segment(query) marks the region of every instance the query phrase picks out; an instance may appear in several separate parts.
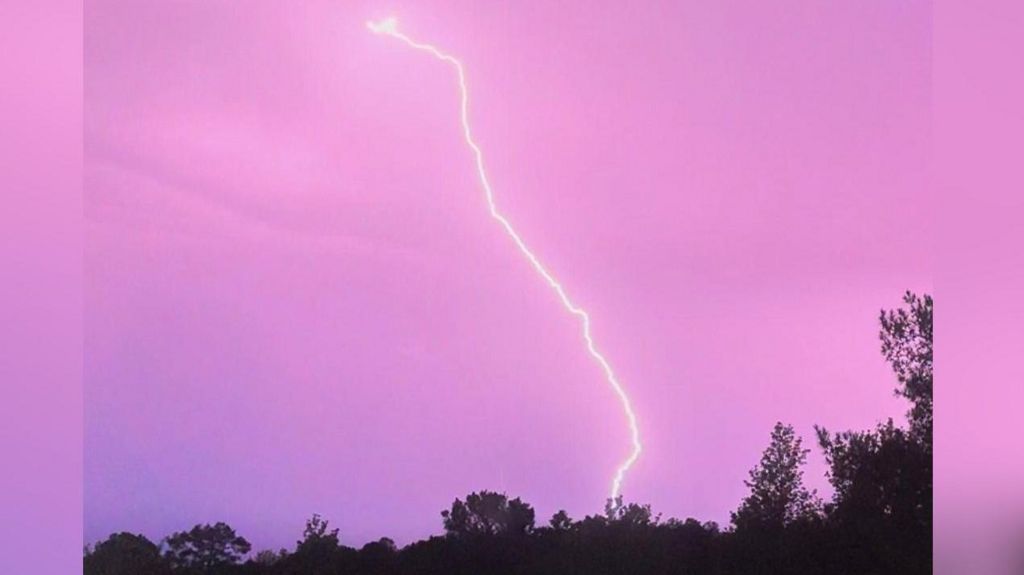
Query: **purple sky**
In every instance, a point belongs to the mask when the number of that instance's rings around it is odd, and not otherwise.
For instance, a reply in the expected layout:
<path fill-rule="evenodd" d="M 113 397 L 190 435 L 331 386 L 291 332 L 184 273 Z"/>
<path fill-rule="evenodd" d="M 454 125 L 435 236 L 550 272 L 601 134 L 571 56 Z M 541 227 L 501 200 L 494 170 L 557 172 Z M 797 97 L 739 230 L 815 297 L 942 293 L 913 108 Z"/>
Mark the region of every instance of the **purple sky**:
<path fill-rule="evenodd" d="M 292 546 L 311 512 L 324 514 L 352 546 L 387 534 L 402 543 L 440 531 L 439 510 L 473 489 L 503 489 L 534 504 L 542 522 L 560 507 L 575 517 L 600 511 L 614 469 L 630 448 L 620 405 L 583 348 L 577 325 L 488 215 L 469 152 L 460 136 L 456 79 L 444 64 L 364 29 L 365 20 L 396 14 L 403 32 L 460 56 L 467 69 L 475 138 L 482 145 L 499 206 L 576 300 L 592 314 L 594 334 L 633 398 L 646 450 L 624 485 L 626 499 L 650 503 L 665 515 L 727 522 L 776 419 L 793 423 L 811 447 L 815 422 L 836 429 L 865 427 L 905 411 L 877 349 L 877 309 L 898 305 L 902 290 L 931 291 L 932 220 L 927 192 L 930 145 L 930 7 L 924 1 L 652 3 L 649 8 L 621 2 L 245 2 L 90 2 L 85 5 L 85 204 L 87 224 L 85 307 L 85 538 L 89 542 L 124 529 L 159 537 L 199 522 L 227 520 L 258 547 Z M 817 449 L 806 474 L 813 487 L 826 488 Z"/>

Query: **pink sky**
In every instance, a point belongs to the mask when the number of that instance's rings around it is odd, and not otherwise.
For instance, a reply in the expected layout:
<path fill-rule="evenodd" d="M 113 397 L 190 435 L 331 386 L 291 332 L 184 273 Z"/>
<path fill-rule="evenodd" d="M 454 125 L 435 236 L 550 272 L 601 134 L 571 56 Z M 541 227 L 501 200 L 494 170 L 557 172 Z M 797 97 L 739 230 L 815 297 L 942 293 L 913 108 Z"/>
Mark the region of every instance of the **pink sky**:
<path fill-rule="evenodd" d="M 459 56 L 467 68 L 475 137 L 482 146 L 499 206 L 578 303 L 591 312 L 595 337 L 627 388 L 639 416 L 646 451 L 624 484 L 626 499 L 650 503 L 665 515 L 727 522 L 776 419 L 792 423 L 813 448 L 813 425 L 859 429 L 904 412 L 877 343 L 877 309 L 898 305 L 902 290 L 931 291 L 933 228 L 927 187 L 930 146 L 930 7 L 924 1 L 835 3 L 693 2 L 644 6 L 617 2 L 302 2 L 92 2 L 86 4 L 85 49 L 85 538 L 89 542 L 124 529 L 159 537 L 199 522 L 226 520 L 258 546 L 291 546 L 310 513 L 323 513 L 353 546 L 387 534 L 402 543 L 440 531 L 439 511 L 455 497 L 482 488 L 506 490 L 533 503 L 542 522 L 561 507 L 575 517 L 601 510 L 613 470 L 630 448 L 619 403 L 584 349 L 577 325 L 490 218 L 458 122 L 458 90 L 450 67 L 364 29 L 365 20 L 395 14 L 404 32 Z M 824 490 L 821 455 L 814 449 L 807 481 Z"/>

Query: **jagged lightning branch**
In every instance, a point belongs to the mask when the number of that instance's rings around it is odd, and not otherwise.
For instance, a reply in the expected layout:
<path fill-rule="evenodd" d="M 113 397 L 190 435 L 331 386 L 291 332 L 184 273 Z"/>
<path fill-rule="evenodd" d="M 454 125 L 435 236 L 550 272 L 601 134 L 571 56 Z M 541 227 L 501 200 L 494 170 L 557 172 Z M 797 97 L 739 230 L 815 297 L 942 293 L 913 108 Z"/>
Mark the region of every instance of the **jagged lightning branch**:
<path fill-rule="evenodd" d="M 590 329 L 590 318 L 586 311 L 576 305 L 570 300 L 562 286 L 547 270 L 529 249 L 510 223 L 497 209 L 490 184 L 485 171 L 482 151 L 472 138 L 468 114 L 468 93 L 463 66 L 458 59 L 442 52 L 432 45 L 416 42 L 397 30 L 397 21 L 394 17 L 375 22 L 366 22 L 372 32 L 397 38 L 416 50 L 428 52 L 438 59 L 450 63 L 456 69 L 461 93 L 461 120 L 465 141 L 474 153 L 478 175 L 486 196 L 491 216 L 500 223 L 535 269 L 558 295 L 567 310 L 582 320 L 582 334 L 590 354 L 603 369 L 609 383 L 620 399 L 630 427 L 632 450 L 629 456 L 617 469 L 613 479 L 611 493 L 612 505 L 616 504 L 625 475 L 639 457 L 642 451 L 637 420 L 628 396 L 615 375 L 608 361 L 596 348 Z"/>

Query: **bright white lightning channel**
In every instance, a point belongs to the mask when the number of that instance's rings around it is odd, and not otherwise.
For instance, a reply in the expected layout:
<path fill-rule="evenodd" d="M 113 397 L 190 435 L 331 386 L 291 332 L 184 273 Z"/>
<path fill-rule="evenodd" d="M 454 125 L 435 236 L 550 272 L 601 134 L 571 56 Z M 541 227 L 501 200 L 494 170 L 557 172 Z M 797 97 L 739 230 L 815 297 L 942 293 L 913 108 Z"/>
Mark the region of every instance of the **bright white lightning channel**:
<path fill-rule="evenodd" d="M 429 53 L 438 59 L 451 64 L 456 70 L 461 93 L 461 120 L 465 141 L 474 153 L 478 176 L 486 196 L 491 216 L 500 223 L 522 253 L 540 275 L 558 295 L 567 311 L 581 319 L 582 334 L 590 354 L 604 371 L 608 382 L 619 398 L 628 421 L 632 445 L 632 452 L 618 467 L 612 481 L 611 494 L 613 505 L 620 494 L 622 483 L 626 474 L 638 459 L 642 451 L 637 420 L 629 398 L 605 357 L 597 350 L 591 333 L 590 318 L 587 312 L 572 302 L 559 282 L 551 275 L 525 243 L 507 219 L 497 210 L 492 189 L 485 171 L 482 151 L 472 138 L 468 114 L 468 91 L 463 67 L 460 61 L 431 45 L 414 41 L 397 29 L 397 20 L 392 17 L 376 22 L 367 22 L 367 26 L 372 32 L 397 38 L 412 48 Z"/>

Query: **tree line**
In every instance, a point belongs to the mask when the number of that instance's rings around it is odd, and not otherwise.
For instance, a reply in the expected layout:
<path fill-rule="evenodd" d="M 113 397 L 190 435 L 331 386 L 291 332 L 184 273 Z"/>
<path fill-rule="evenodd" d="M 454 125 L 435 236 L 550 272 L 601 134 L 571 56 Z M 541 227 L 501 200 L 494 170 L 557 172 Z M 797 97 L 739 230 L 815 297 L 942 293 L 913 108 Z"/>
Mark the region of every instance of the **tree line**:
<path fill-rule="evenodd" d="M 480 491 L 455 500 L 441 515 L 444 533 L 400 548 L 386 537 L 357 549 L 345 545 L 326 519 L 313 514 L 293 549 L 253 551 L 251 544 L 226 523 L 201 524 L 155 543 L 138 534 L 116 533 L 84 550 L 84 575 L 383 575 L 680 574 L 707 575 L 832 574 L 923 574 L 932 572 L 932 297 L 905 293 L 904 306 L 880 313 L 881 352 L 896 374 L 896 393 L 910 402 L 906 423 L 899 425 L 891 419 L 868 430 L 833 432 L 816 426 L 817 444 L 824 454 L 834 494 L 827 502 L 803 485 L 803 467 L 809 452 L 791 426 L 777 422 L 760 461 L 752 468 L 745 484 L 749 490 L 724 529 L 712 521 L 663 519 L 647 505 L 609 499 L 603 512 L 575 520 L 559 510 L 544 524 L 538 524 L 532 505 L 502 493 Z"/>

